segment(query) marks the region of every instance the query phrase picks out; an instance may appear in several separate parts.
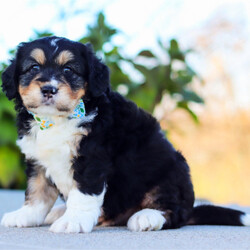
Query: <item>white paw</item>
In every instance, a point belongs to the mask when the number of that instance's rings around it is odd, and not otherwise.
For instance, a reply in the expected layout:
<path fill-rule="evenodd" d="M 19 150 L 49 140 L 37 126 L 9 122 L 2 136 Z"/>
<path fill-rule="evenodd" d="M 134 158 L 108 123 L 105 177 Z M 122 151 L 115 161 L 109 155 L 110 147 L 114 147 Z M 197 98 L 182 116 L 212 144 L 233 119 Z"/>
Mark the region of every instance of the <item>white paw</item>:
<path fill-rule="evenodd" d="M 244 226 L 250 226 L 250 214 L 245 214 L 240 216 L 241 221 Z"/>
<path fill-rule="evenodd" d="M 4 214 L 0 224 L 6 227 L 25 227 L 38 226 L 42 224 L 45 216 L 43 211 L 41 211 L 41 207 L 39 206 L 34 207 L 32 206 L 26 205 L 15 211 Z"/>
<path fill-rule="evenodd" d="M 66 205 L 64 204 L 60 204 L 62 205 L 59 205 L 53 208 L 52 209 L 48 214 L 45 219 L 44 224 L 49 225 L 53 223 L 64 214 L 66 210 Z"/>
<path fill-rule="evenodd" d="M 144 209 L 136 213 L 130 217 L 127 224 L 128 228 L 132 231 L 143 231 L 160 230 L 163 226 L 163 225 L 166 221 L 162 214 L 164 213 L 164 212 L 153 209 Z"/>
<path fill-rule="evenodd" d="M 98 217 L 98 211 L 97 213 L 92 211 L 84 211 L 76 209 L 67 209 L 63 216 L 61 217 L 52 224 L 49 230 L 56 233 L 86 233 L 91 232 L 94 226 L 96 225 Z"/>

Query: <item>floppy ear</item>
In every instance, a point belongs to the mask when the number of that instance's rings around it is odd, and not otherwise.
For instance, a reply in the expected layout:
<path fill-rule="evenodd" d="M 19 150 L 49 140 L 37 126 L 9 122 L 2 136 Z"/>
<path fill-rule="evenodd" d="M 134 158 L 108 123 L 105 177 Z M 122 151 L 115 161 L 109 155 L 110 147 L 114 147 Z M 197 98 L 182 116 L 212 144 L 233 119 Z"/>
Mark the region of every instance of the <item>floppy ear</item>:
<path fill-rule="evenodd" d="M 5 93 L 9 100 L 10 100 L 16 97 L 17 90 L 16 87 L 15 73 L 16 71 L 16 60 L 12 60 L 11 63 L 5 70 L 2 74 L 2 89 L 4 93 Z"/>
<path fill-rule="evenodd" d="M 98 59 L 94 53 L 90 44 L 86 44 L 87 54 L 88 74 L 88 89 L 91 95 L 95 97 L 97 97 L 101 95 L 107 91 L 110 87 L 109 82 L 109 70 L 107 66 Z"/>

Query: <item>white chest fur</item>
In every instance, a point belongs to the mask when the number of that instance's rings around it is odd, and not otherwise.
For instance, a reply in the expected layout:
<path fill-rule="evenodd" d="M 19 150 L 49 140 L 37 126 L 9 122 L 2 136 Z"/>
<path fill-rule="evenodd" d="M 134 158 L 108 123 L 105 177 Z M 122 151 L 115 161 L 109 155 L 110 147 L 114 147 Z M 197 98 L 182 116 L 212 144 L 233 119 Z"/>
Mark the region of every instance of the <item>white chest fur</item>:
<path fill-rule="evenodd" d="M 79 120 L 75 119 L 69 120 L 65 118 L 58 118 L 55 123 L 52 127 L 45 130 L 40 130 L 38 125 L 34 121 L 31 123 L 32 127 L 29 134 L 24 136 L 23 138 L 17 141 L 17 145 L 21 148 L 21 151 L 25 154 L 27 159 L 32 159 L 36 160 L 38 164 L 45 169 L 46 176 L 51 178 L 56 185 L 60 192 L 66 197 L 74 185 L 73 176 L 73 171 L 71 168 L 73 156 L 74 158 L 77 154 L 77 150 L 80 141 L 83 135 L 87 135 L 87 130 L 82 128 L 77 127 Z"/>

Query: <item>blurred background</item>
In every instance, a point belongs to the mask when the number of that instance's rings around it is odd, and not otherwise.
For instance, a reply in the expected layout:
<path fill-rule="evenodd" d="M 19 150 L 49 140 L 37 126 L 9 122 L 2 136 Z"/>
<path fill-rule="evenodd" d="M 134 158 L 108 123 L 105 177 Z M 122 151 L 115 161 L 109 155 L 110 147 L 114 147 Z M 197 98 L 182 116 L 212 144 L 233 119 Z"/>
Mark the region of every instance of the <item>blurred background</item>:
<path fill-rule="evenodd" d="M 102 58 L 111 69 L 111 82 L 113 89 L 132 100 L 152 114 L 160 121 L 162 128 L 176 148 L 181 150 L 190 165 L 196 196 L 221 204 L 230 203 L 237 203 L 241 205 L 250 205 L 250 85 L 250 0 L 244 0 L 188 1 L 180 0 L 158 0 L 154 1 L 144 0 L 100 0 L 96 1 L 86 0 L 35 0 L 8 0 L 0 8 L 0 75 L 14 54 L 16 46 L 21 42 L 35 39 L 39 37 L 51 35 L 63 36 L 82 43 L 91 42 L 98 56 Z M 14 103 L 8 101 L 0 89 L 0 188 L 25 189 L 24 159 L 15 143 L 17 135 L 16 133 Z"/>

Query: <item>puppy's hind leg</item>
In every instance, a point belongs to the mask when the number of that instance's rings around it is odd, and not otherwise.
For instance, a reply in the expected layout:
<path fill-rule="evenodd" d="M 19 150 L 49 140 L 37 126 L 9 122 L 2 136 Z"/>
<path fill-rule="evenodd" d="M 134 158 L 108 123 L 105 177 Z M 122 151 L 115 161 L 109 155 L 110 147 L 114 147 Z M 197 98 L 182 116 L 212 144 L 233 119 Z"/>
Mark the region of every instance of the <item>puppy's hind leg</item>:
<path fill-rule="evenodd" d="M 164 212 L 155 209 L 151 209 L 147 208 L 148 209 L 143 209 L 139 211 L 132 215 L 128 221 L 127 225 L 130 230 L 133 231 L 138 231 L 138 232 L 142 231 L 146 231 L 161 230 L 166 220 L 164 216 Z"/>
<path fill-rule="evenodd" d="M 64 204 L 63 204 L 53 207 L 46 217 L 44 223 L 45 225 L 49 225 L 52 224 L 64 214 L 66 210 L 66 205 Z"/>
<path fill-rule="evenodd" d="M 158 230 L 165 229 L 178 228 L 186 224 L 189 217 L 192 211 L 194 197 L 191 185 L 185 185 L 186 190 L 182 192 L 177 186 L 170 184 L 167 182 L 155 187 L 147 193 L 145 195 L 140 205 L 142 209 L 134 214 L 130 217 L 127 224 L 128 228 L 132 231 L 145 231 Z"/>

